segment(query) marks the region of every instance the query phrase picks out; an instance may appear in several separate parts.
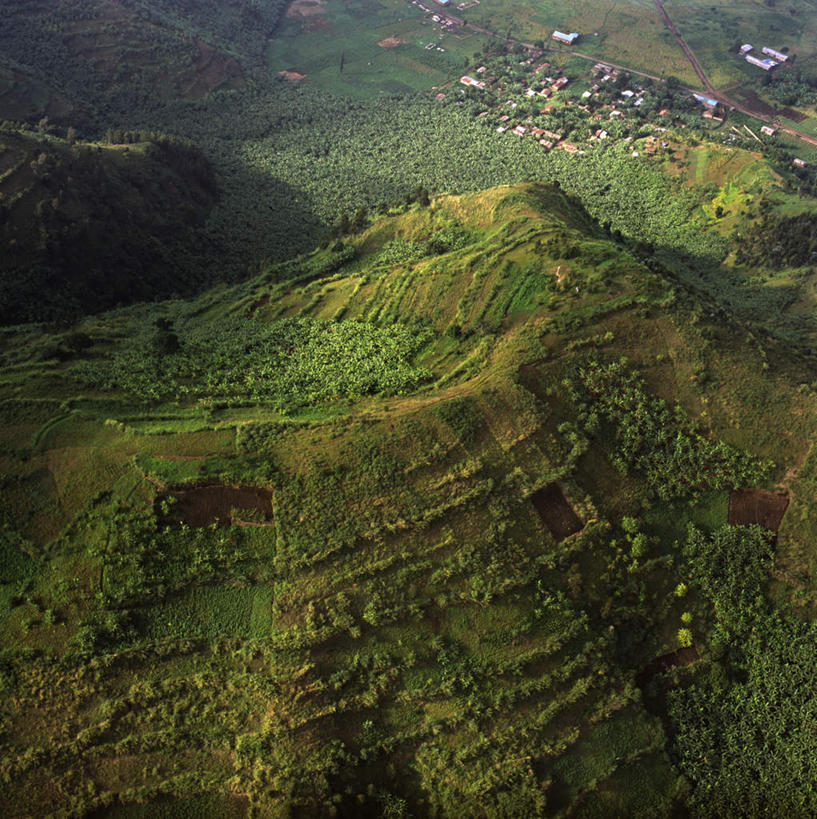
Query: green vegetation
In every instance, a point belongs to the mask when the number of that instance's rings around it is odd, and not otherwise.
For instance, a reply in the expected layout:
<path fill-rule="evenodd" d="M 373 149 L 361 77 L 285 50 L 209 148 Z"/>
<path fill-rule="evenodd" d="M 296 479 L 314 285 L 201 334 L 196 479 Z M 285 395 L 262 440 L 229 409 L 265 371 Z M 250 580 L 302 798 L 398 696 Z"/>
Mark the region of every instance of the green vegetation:
<path fill-rule="evenodd" d="M 267 268 L 253 279 L 184 301 L 129 307 L 87 318 L 68 331 L 88 340 L 68 359 L 51 354 L 68 336 L 22 327 L 5 330 L 0 400 L 4 493 L 2 648 L 4 816 L 54 804 L 75 811 L 175 812 L 206 803 L 215 815 L 281 811 L 505 816 L 572 812 L 664 814 L 687 804 L 725 804 L 750 775 L 748 761 L 723 774 L 700 767 L 700 754 L 732 753 L 731 732 L 694 729 L 716 665 L 749 648 L 745 632 L 771 610 L 761 593 L 772 552 L 769 537 L 756 528 L 726 527 L 724 489 L 767 481 L 764 460 L 791 463 L 778 435 L 736 444 L 733 425 L 698 411 L 724 371 L 747 393 L 767 384 L 757 346 L 731 348 L 703 320 L 693 298 L 618 245 L 558 188 L 524 184 L 459 196 L 424 197 L 308 255 Z M 806 435 L 816 409 L 783 379 L 779 399 L 796 435 Z M 729 406 L 732 423 L 766 424 L 773 407 L 742 399 Z M 657 675 L 691 681 L 666 693 Z M 680 380 L 708 361 L 709 380 Z M 684 650 L 682 668 L 654 664 Z M 768 717 L 750 710 L 743 725 L 762 725 Z M 727 683 L 738 697 L 754 677 Z M 74 732 L 54 731 L 55 719 L 70 720 Z M 56 796 L 42 786 L 42 775 L 59 784 Z"/>
<path fill-rule="evenodd" d="M 813 732 L 817 382 L 814 375 L 814 166 L 795 167 L 785 140 L 755 140 L 740 114 L 708 121 L 677 78 L 697 82 L 652 3 L 465 2 L 448 12 L 488 26 L 494 35 L 438 20 L 405 0 L 368 3 L 315 0 L 186 0 L 26 0 L 8 5 L 0 38 L 0 276 L 0 815 L 524 817 L 815 814 Z M 730 40 L 757 18 L 804 53 L 813 29 L 801 0 L 784 10 L 746 0 L 722 10 L 680 0 L 670 10 L 709 70 L 722 45 L 733 48 L 711 76 L 725 83 L 748 75 Z M 802 62 L 773 89 L 807 106 Z M 553 27 L 583 31 L 579 56 L 548 39 Z M 666 76 L 666 81 L 590 66 L 601 57 Z M 483 78 L 484 89 L 456 82 L 465 70 Z M 499 37 L 541 41 L 534 49 Z"/>
<path fill-rule="evenodd" d="M 213 248 L 202 229 L 218 193 L 210 163 L 195 147 L 153 134 L 118 134 L 118 141 L 131 143 L 125 146 L 99 146 L 13 130 L 0 132 L 0 236 L 5 248 L 0 265 L 4 285 L 0 297 L 0 321 L 9 324 L 38 320 L 64 319 L 126 303 L 191 293 L 214 280 L 208 265 Z M 60 351 L 69 357 L 83 348 L 84 340 L 75 334 Z"/>

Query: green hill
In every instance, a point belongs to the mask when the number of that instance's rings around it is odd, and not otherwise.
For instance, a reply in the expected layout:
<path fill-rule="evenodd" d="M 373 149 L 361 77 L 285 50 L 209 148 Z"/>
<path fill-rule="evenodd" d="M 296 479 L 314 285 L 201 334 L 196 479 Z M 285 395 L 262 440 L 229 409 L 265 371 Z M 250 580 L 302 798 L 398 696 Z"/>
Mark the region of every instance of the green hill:
<path fill-rule="evenodd" d="M 69 318 L 122 304 L 191 292 L 207 280 L 212 243 L 200 230 L 217 198 L 216 183 L 208 161 L 194 148 L 162 138 L 142 142 L 139 134 L 120 135 L 118 141 L 133 141 L 130 145 L 76 143 L 19 131 L 0 132 L 0 233 L 5 251 L 0 261 L 0 323 L 13 324 L 28 321 Z"/>
<path fill-rule="evenodd" d="M 354 236 L 268 269 L 253 281 L 208 292 L 195 300 L 136 306 L 94 316 L 59 334 L 23 326 L 3 330 L 0 379 L 2 513 L 0 811 L 10 817 L 48 812 L 113 815 L 533 816 L 662 816 L 686 808 L 711 816 L 744 791 L 758 813 L 797 797 L 809 812 L 813 738 L 793 722 L 782 736 L 773 727 L 811 701 L 813 663 L 795 649 L 811 639 L 811 628 L 793 617 L 812 602 L 810 513 L 813 495 L 809 452 L 817 401 L 796 356 L 725 315 L 711 316 L 657 262 L 651 271 L 555 187 L 520 185 L 404 206 Z M 746 736 L 766 736 L 765 756 L 746 755 Z M 769 494 L 729 495 L 736 488 L 787 493 L 789 509 Z M 773 565 L 771 539 L 754 522 L 780 528 Z"/>

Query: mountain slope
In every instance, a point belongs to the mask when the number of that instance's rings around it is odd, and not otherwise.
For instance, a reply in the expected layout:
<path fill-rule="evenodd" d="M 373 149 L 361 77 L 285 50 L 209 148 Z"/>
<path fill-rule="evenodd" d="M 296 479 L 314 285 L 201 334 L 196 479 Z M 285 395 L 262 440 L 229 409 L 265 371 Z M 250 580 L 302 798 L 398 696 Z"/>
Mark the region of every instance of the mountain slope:
<path fill-rule="evenodd" d="M 2 661 L 3 815 L 52 809 L 125 815 L 147 801 L 153 811 L 361 816 L 667 815 L 693 798 L 700 772 L 664 693 L 674 683 L 694 693 L 698 676 L 724 672 L 741 643 L 717 628 L 734 605 L 683 547 L 705 551 L 727 519 L 731 487 L 772 489 L 783 478 L 797 503 L 811 503 L 791 476 L 809 451 L 817 404 L 793 365 L 724 316 L 713 322 L 664 271 L 647 269 L 556 188 L 523 184 L 402 208 L 354 236 L 265 271 L 257 279 L 184 301 L 129 308 L 87 319 L 66 333 L 47 336 L 24 326 L 4 331 L 0 391 L 3 512 Z M 755 530 L 732 529 L 729 554 L 757 548 Z M 783 517 L 780 549 L 789 555 L 798 540 Z M 760 556 L 752 577 L 766 585 L 768 558 Z"/>
<path fill-rule="evenodd" d="M 72 317 L 117 305 L 191 291 L 206 280 L 204 261 L 209 243 L 200 230 L 218 195 L 209 162 L 194 148 L 162 139 L 128 145 L 68 144 L 64 141 L 13 131 L 0 133 L 0 235 L 6 250 L 0 262 L 3 286 L 0 298 L 0 322 L 10 324 L 36 320 Z"/>

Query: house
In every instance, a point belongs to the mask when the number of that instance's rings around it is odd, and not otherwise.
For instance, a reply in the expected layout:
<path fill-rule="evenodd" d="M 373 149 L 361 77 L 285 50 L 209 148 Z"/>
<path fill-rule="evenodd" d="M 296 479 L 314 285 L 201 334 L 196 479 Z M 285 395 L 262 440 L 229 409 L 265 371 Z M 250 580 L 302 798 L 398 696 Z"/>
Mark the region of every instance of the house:
<path fill-rule="evenodd" d="M 753 46 L 750 44 L 745 44 L 741 46 L 740 50 L 740 54 L 745 56 L 747 54 L 753 50 Z"/>
<path fill-rule="evenodd" d="M 628 98 L 628 99 L 634 96 L 635 96 L 635 92 L 629 89 L 625 89 L 627 90 L 622 91 L 622 97 Z"/>
<path fill-rule="evenodd" d="M 580 37 L 580 33 L 565 33 L 558 31 L 554 31 L 552 35 L 552 39 L 572 46 Z"/>
<path fill-rule="evenodd" d="M 592 94 L 589 90 L 584 92 L 581 94 L 582 99 L 586 99 L 591 98 Z"/>
<path fill-rule="evenodd" d="M 485 83 L 474 78 L 466 75 L 460 78 L 460 83 L 467 86 L 481 88 L 479 89 L 484 89 Z"/>
<path fill-rule="evenodd" d="M 561 77 L 553 83 L 552 87 L 554 91 L 559 90 L 566 86 L 569 82 L 569 79 L 566 77 Z"/>
<path fill-rule="evenodd" d="M 554 143 L 550 141 L 544 139 L 540 139 L 539 142 L 540 145 L 547 150 L 549 150 L 553 147 Z"/>
<path fill-rule="evenodd" d="M 746 54 L 745 60 L 749 63 L 768 71 L 772 69 L 779 64 L 770 58 L 762 59 L 762 60 Z"/>
<path fill-rule="evenodd" d="M 440 92 L 442 93 L 438 93 L 435 97 L 435 101 L 438 102 L 442 101 L 446 97 L 445 93 Z"/>
<path fill-rule="evenodd" d="M 807 167 L 807 162 L 799 158 L 795 158 L 794 160 L 793 158 L 793 164 L 794 166 L 802 168 Z"/>
<path fill-rule="evenodd" d="M 705 105 L 706 107 L 714 109 L 718 106 L 718 102 L 716 99 L 708 97 L 698 94 L 693 94 L 693 97 L 698 101 Z"/>
<path fill-rule="evenodd" d="M 513 129 L 512 133 L 518 136 L 523 137 L 527 130 L 524 126 L 518 125 Z"/>
<path fill-rule="evenodd" d="M 487 69 L 487 67 L 485 66 L 481 66 L 476 69 L 476 73 L 481 74 L 485 73 Z"/>
<path fill-rule="evenodd" d="M 565 151 L 569 153 L 578 153 L 582 154 L 585 152 L 581 150 L 576 145 L 571 143 L 563 142 L 558 147 Z"/>
<path fill-rule="evenodd" d="M 776 133 L 776 129 L 768 126 L 762 126 L 760 130 L 762 134 L 769 136 L 774 136 Z"/>
<path fill-rule="evenodd" d="M 451 4 L 451 0 L 435 0 L 436 3 L 441 6 L 446 7 L 450 5 Z"/>
<path fill-rule="evenodd" d="M 500 122 L 506 122 L 511 118 L 507 115 L 502 115 L 499 119 Z"/>
<path fill-rule="evenodd" d="M 558 143 L 562 138 L 562 134 L 546 130 L 543 131 L 544 136 L 553 141 Z"/>
<path fill-rule="evenodd" d="M 769 47 L 763 47 L 761 52 L 779 63 L 788 61 L 788 56 L 776 50 Z"/>

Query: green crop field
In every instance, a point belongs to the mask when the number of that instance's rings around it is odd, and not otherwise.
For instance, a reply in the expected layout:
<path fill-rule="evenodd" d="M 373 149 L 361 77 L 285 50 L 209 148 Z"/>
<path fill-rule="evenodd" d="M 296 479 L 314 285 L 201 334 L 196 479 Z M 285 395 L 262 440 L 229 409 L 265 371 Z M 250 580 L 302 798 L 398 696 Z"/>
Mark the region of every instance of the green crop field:
<path fill-rule="evenodd" d="M 488 41 L 486 37 L 466 30 L 455 34 L 443 31 L 423 10 L 404 0 L 386 0 L 380 3 L 352 3 L 335 0 L 316 2 L 300 0 L 291 6 L 269 47 L 268 58 L 272 72 L 289 72 L 293 82 L 307 82 L 332 93 L 359 98 L 365 98 L 423 91 L 450 81 L 472 61 L 474 53 L 482 50 Z"/>

